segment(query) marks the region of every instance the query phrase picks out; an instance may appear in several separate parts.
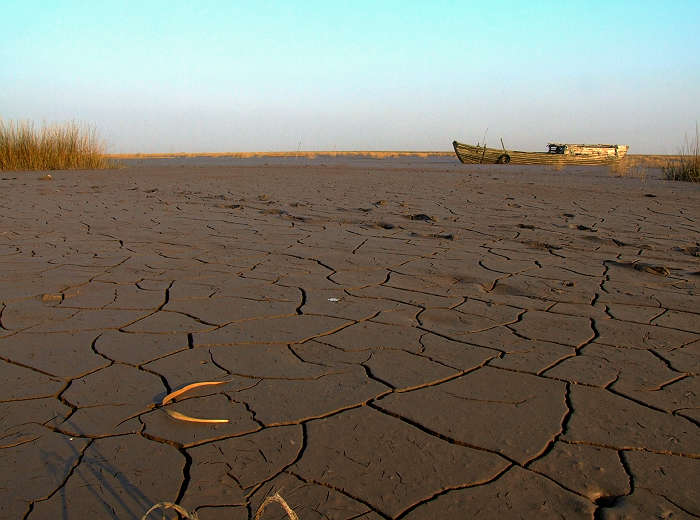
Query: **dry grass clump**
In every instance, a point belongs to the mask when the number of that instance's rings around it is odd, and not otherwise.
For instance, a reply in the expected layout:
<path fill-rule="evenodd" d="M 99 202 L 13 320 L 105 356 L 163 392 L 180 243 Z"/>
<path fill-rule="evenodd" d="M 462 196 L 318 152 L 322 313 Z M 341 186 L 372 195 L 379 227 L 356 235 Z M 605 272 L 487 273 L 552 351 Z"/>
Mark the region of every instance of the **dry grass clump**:
<path fill-rule="evenodd" d="M 627 157 L 636 164 L 645 166 L 649 168 L 662 168 L 667 163 L 670 158 L 674 158 L 676 156 L 662 155 L 634 155 L 632 156 L 628 155 Z"/>
<path fill-rule="evenodd" d="M 628 177 L 637 178 L 644 181 L 647 177 L 649 165 L 645 158 L 628 156 L 622 159 L 612 162 L 609 167 L 610 174 L 617 177 Z"/>
<path fill-rule="evenodd" d="M 696 131 L 695 142 L 691 143 L 686 139 L 686 143 L 681 149 L 678 157 L 668 161 L 662 169 L 667 180 L 673 180 L 691 182 L 700 182 L 700 140 L 696 123 Z"/>
<path fill-rule="evenodd" d="M 45 125 L 37 129 L 32 122 L 6 122 L 0 119 L 0 170 L 48 170 L 71 169 L 100 169 L 112 167 L 114 163 L 105 157 L 104 145 L 98 138 L 94 128 L 74 122 L 57 125 Z"/>

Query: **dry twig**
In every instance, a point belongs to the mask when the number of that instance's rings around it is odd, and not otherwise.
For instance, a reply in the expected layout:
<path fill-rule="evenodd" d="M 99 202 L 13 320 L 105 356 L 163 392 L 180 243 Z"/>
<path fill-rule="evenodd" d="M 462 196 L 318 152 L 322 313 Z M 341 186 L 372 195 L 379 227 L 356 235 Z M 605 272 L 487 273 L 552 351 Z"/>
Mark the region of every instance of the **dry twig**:
<path fill-rule="evenodd" d="M 280 495 L 276 492 L 274 495 L 267 497 L 258 509 L 255 516 L 255 520 L 260 520 L 262 514 L 267 506 L 273 502 L 279 503 L 284 510 L 288 516 L 289 520 L 299 520 L 298 515 L 294 511 Z"/>

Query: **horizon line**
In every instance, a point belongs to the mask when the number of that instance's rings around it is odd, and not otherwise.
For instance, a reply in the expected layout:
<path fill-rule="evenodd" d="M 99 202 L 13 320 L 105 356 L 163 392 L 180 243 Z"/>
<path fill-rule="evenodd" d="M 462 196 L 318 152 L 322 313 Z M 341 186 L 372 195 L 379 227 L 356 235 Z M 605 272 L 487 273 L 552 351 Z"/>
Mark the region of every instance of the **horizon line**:
<path fill-rule="evenodd" d="M 416 150 L 306 150 L 302 151 L 265 151 L 243 152 L 188 152 L 118 153 L 104 154 L 105 157 L 113 159 L 135 159 L 180 158 L 209 157 L 255 158 L 262 157 L 297 157 L 314 158 L 318 156 L 328 156 L 332 157 L 339 156 L 367 156 L 375 158 L 414 157 L 445 157 L 456 156 L 454 151 Z M 678 157 L 679 154 L 628 154 L 627 157 L 648 158 L 669 158 Z"/>
<path fill-rule="evenodd" d="M 188 152 L 156 153 L 123 153 L 103 154 L 109 158 L 157 158 L 180 157 L 235 157 L 239 158 L 262 157 L 302 157 L 325 156 L 372 156 L 379 157 L 402 156 L 420 156 L 424 157 L 433 156 L 448 156 L 455 155 L 454 151 L 403 150 L 300 150 L 298 151 L 265 151 L 243 152 Z"/>

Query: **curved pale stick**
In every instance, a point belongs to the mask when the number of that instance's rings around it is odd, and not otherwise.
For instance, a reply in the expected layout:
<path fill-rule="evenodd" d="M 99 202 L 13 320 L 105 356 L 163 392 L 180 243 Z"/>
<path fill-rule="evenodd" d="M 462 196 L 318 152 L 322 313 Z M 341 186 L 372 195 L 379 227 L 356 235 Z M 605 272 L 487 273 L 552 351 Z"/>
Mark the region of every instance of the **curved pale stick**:
<path fill-rule="evenodd" d="M 200 387 L 205 386 L 218 385 L 228 383 L 225 381 L 208 381 L 204 382 L 193 383 L 171 393 L 165 396 L 161 402 L 161 407 L 177 397 L 190 390 Z"/>
<path fill-rule="evenodd" d="M 161 401 L 160 406 L 162 406 L 168 403 L 177 397 L 190 390 L 196 388 L 203 386 L 210 386 L 224 384 L 229 381 L 208 381 L 204 382 L 193 383 L 171 393 L 166 395 Z M 198 420 L 176 412 L 165 411 L 174 418 L 192 422 L 230 422 L 227 420 Z M 115 428 L 127 421 L 142 414 L 152 410 L 158 406 L 158 403 L 149 405 L 150 406 L 145 409 L 138 412 L 122 420 L 113 427 Z"/>
<path fill-rule="evenodd" d="M 171 393 L 165 396 L 161 402 L 162 407 L 177 397 L 191 390 L 199 387 L 225 384 L 227 381 L 207 381 L 203 382 L 193 383 Z M 179 412 L 165 409 L 165 412 L 174 419 L 196 423 L 205 423 L 209 424 L 216 423 L 228 423 L 229 419 L 201 419 L 185 415 Z"/>
<path fill-rule="evenodd" d="M 227 423 L 230 421 L 227 419 L 202 419 L 188 416 L 176 411 L 173 411 L 165 409 L 166 413 L 173 418 L 179 420 L 196 423 L 209 423 L 207 424 L 216 423 Z"/>

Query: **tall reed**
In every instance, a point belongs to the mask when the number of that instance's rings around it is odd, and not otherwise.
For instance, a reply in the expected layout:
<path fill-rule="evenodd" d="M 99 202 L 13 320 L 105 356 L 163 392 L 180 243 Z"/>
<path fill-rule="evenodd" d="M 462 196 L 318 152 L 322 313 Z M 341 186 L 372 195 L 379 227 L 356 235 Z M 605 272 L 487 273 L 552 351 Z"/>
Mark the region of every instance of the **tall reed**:
<path fill-rule="evenodd" d="M 75 122 L 53 125 L 44 125 L 38 130 L 31 121 L 4 121 L 0 119 L 0 170 L 47 170 L 70 169 L 100 169 L 112 167 L 112 163 L 104 155 L 104 145 L 98 138 L 96 131 L 93 127 Z"/>
<path fill-rule="evenodd" d="M 680 151 L 679 157 L 668 161 L 663 169 L 666 179 L 671 180 L 694 182 L 700 182 L 700 137 L 697 122 L 696 124 L 696 134 L 694 143 L 688 141 L 687 136 L 685 144 Z"/>

